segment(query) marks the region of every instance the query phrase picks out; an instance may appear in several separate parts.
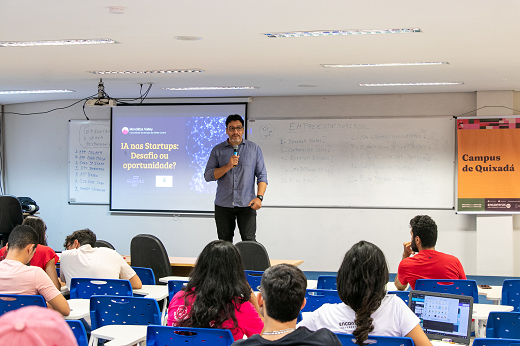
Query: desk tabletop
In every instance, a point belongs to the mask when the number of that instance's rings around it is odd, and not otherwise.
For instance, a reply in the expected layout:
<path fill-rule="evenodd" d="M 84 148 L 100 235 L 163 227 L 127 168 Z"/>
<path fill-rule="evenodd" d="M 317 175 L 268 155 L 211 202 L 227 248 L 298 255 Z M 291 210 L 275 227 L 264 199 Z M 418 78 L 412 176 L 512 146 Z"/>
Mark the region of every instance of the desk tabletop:
<path fill-rule="evenodd" d="M 509 312 L 514 310 L 513 306 L 504 305 L 482 304 L 473 304 L 473 313 L 472 315 L 473 319 L 478 320 L 482 319 L 486 321 L 488 317 L 490 312 L 496 312 L 494 311 L 503 312 Z"/>
<path fill-rule="evenodd" d="M 91 336 L 103 339 L 111 340 L 105 343 L 106 346 L 115 345 L 134 345 L 145 340 L 147 333 L 147 325 L 107 325 L 94 330 L 91 332 Z"/>
<path fill-rule="evenodd" d="M 478 294 L 486 296 L 486 299 L 491 300 L 498 300 L 498 301 L 502 299 L 502 286 L 489 286 L 491 287 L 490 289 L 486 289 L 479 287 L 478 288 Z"/>
<path fill-rule="evenodd" d="M 194 267 L 197 259 L 196 257 L 173 257 L 169 257 L 171 267 Z M 273 259 L 269 261 L 272 266 L 279 264 L 291 264 L 297 266 L 301 265 L 305 261 L 301 260 L 287 260 Z M 131 257 L 127 255 L 123 256 L 123 257 L 128 264 L 131 264 Z"/>
<path fill-rule="evenodd" d="M 168 297 L 169 294 L 167 285 L 142 285 L 142 289 L 133 289 L 133 293 L 135 294 L 144 295 L 145 298 L 151 298 L 156 300 L 159 301 L 167 297 Z"/>
<path fill-rule="evenodd" d="M 66 301 L 68 302 L 71 311 L 70 312 L 69 316 L 68 316 L 63 317 L 67 320 L 78 320 L 86 317 L 90 315 L 90 299 L 71 299 Z"/>

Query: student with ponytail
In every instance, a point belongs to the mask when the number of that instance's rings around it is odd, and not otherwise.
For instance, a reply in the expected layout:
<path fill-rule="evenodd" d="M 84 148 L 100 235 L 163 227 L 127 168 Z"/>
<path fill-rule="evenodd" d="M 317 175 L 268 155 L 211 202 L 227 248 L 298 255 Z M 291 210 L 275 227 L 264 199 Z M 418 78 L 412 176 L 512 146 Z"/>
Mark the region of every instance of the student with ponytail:
<path fill-rule="evenodd" d="M 369 335 L 408 337 L 412 338 L 416 346 L 431 346 L 430 342 L 420 327 L 419 320 L 415 315 L 397 295 L 386 295 L 386 285 L 389 280 L 388 268 L 384 254 L 376 245 L 365 241 L 360 241 L 351 248 L 346 254 L 338 272 L 337 279 L 338 294 L 343 303 L 337 304 L 325 304 L 314 312 L 304 314 L 304 319 L 297 325 L 306 327 L 311 330 L 317 330 L 321 328 L 327 328 L 336 333 L 342 333 L 353 334 L 356 338 L 356 344 L 363 346 Z"/>

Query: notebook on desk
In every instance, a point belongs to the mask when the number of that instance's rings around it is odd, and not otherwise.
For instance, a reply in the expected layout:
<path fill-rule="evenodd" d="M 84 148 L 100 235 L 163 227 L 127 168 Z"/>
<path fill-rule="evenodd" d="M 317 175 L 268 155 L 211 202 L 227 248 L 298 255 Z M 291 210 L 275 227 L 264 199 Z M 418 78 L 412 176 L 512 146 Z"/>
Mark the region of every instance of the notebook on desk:
<path fill-rule="evenodd" d="M 410 291 L 409 307 L 420 320 L 420 325 L 427 336 L 434 345 L 442 342 L 441 339 L 449 339 L 456 344 L 463 345 L 469 345 L 470 339 L 473 304 L 473 297 L 469 296 L 448 294 L 422 291 Z"/>

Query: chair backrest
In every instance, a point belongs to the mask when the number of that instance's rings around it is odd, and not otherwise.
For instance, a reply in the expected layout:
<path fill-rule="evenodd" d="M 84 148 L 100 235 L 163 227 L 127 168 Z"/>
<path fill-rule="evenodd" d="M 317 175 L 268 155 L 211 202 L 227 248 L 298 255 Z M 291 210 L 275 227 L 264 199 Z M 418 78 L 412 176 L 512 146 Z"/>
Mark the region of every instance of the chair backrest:
<path fill-rule="evenodd" d="M 155 277 L 152 269 L 151 268 L 139 267 L 132 266 L 132 268 L 136 273 L 140 279 L 143 285 L 155 285 L 156 283 Z"/>
<path fill-rule="evenodd" d="M 520 346 L 520 340 L 516 339 L 510 339 L 488 338 L 475 338 L 472 345 L 475 346 Z"/>
<path fill-rule="evenodd" d="M 478 292 L 477 285 L 475 280 L 465 280 L 443 279 L 417 279 L 415 286 L 415 290 L 435 292 L 452 294 L 461 295 L 465 295 L 472 296 L 474 300 L 474 303 L 478 303 Z"/>
<path fill-rule="evenodd" d="M 175 327 L 157 326 L 148 326 L 147 331 L 146 346 L 161 346 L 182 345 L 207 346 L 205 345 L 218 346 L 230 346 L 234 341 L 231 331 L 227 329 L 197 328 Z"/>
<path fill-rule="evenodd" d="M 337 290 L 310 289 L 307 289 L 305 296 L 307 302 L 305 306 L 301 311 L 304 312 L 313 311 L 317 309 L 327 302 L 333 304 L 338 303 L 342 303 L 341 299 L 339 298 Z"/>
<path fill-rule="evenodd" d="M 520 279 L 509 279 L 504 281 L 502 289 L 502 298 L 501 305 L 509 305 L 514 307 L 514 312 L 520 312 Z"/>
<path fill-rule="evenodd" d="M 26 306 L 37 305 L 35 306 L 47 307 L 45 300 L 41 295 L 27 295 L 5 294 L 0 294 L 0 315 L 19 308 Z"/>
<path fill-rule="evenodd" d="M 245 275 L 247 280 L 253 291 L 259 291 L 259 290 L 261 283 L 261 279 L 264 272 L 262 271 L 245 270 Z"/>
<path fill-rule="evenodd" d="M 161 325 L 161 315 L 157 301 L 151 298 L 110 296 L 94 296 L 90 298 L 90 313 L 92 330 L 108 325 Z"/>
<path fill-rule="evenodd" d="M 520 339 L 520 312 L 490 312 L 488 317 L 486 331 L 486 338 L 497 338 L 516 339 Z"/>
<path fill-rule="evenodd" d="M 103 240 L 96 240 L 94 247 L 98 248 L 100 247 L 104 247 L 109 248 L 115 250 L 114 246 L 107 241 Z"/>
<path fill-rule="evenodd" d="M 163 277 L 170 276 L 172 275 L 171 265 L 165 248 L 162 242 L 156 236 L 145 234 L 141 234 L 132 238 L 130 252 L 132 266 L 151 268 L 156 279 L 156 284 L 160 283 L 158 280 Z"/>
<path fill-rule="evenodd" d="M 337 286 L 336 277 L 335 275 L 320 275 L 318 278 L 317 285 L 317 289 L 322 289 L 337 290 Z"/>
<path fill-rule="evenodd" d="M 21 225 L 23 221 L 23 213 L 21 205 L 19 201 L 16 197 L 7 195 L 2 195 L 0 198 L 0 224 L 1 246 L 4 246 L 7 241 L 8 237 L 11 232 L 17 225 Z"/>
<path fill-rule="evenodd" d="M 412 339 L 408 337 L 401 337 L 381 336 L 377 336 L 369 335 L 368 340 L 368 345 L 386 346 L 414 346 L 414 343 Z M 343 346 L 358 346 L 355 342 L 355 337 L 351 334 L 335 333 L 338 338 Z"/>
<path fill-rule="evenodd" d="M 244 270 L 264 271 L 270 267 L 270 262 L 269 257 L 267 251 L 263 245 L 255 241 L 242 241 L 235 244 L 235 246 L 239 249 L 244 265 Z"/>
<path fill-rule="evenodd" d="M 82 322 L 78 320 L 66 320 L 67 323 L 71 329 L 78 343 L 78 346 L 86 346 L 88 345 L 87 334 L 84 326 Z"/>
<path fill-rule="evenodd" d="M 82 278 L 81 278 L 71 278 L 70 297 L 72 299 L 90 299 L 94 295 L 105 295 L 128 296 L 132 296 L 133 291 L 129 280 L 113 279 Z"/>
<path fill-rule="evenodd" d="M 184 280 L 170 280 L 168 281 L 169 301 L 171 301 L 173 297 L 177 292 L 181 291 L 184 286 L 188 281 L 188 279 Z"/>
<path fill-rule="evenodd" d="M 400 298 L 408 305 L 409 301 L 409 296 L 410 292 L 408 291 L 388 291 L 387 294 L 392 294 L 396 295 Z"/>

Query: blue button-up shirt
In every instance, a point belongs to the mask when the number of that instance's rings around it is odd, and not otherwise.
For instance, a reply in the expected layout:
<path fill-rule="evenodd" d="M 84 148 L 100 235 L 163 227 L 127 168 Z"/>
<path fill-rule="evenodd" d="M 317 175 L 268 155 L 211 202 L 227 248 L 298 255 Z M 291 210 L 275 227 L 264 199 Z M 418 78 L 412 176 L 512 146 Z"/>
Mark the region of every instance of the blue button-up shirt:
<path fill-rule="evenodd" d="M 222 207 L 247 207 L 250 201 L 256 197 L 255 188 L 255 176 L 258 183 L 263 182 L 267 183 L 267 174 L 261 149 L 258 145 L 250 141 L 243 139 L 238 149 L 239 160 L 238 165 L 227 172 L 217 181 L 217 188 L 215 204 Z M 216 180 L 214 174 L 215 168 L 219 168 L 227 164 L 234 151 L 233 146 L 226 140 L 213 148 L 207 163 L 204 176 L 206 181 L 212 181 Z"/>

